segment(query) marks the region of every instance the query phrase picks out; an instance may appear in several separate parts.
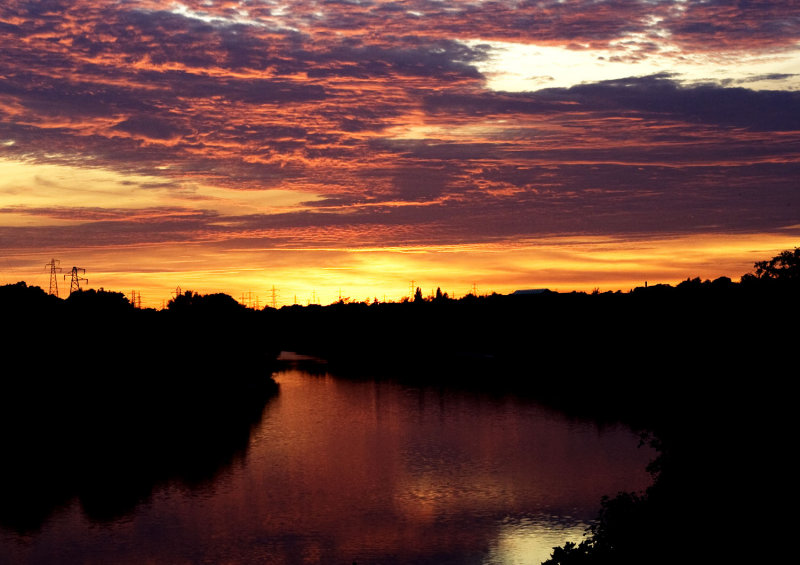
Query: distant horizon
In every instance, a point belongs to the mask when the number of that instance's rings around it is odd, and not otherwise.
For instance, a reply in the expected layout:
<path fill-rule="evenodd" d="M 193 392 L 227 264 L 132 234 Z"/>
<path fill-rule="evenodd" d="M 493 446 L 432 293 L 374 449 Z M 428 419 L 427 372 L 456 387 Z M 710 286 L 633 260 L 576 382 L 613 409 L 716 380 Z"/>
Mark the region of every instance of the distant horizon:
<path fill-rule="evenodd" d="M 486 296 L 494 293 L 508 295 L 516 291 L 536 289 L 546 289 L 558 293 L 581 292 L 627 292 L 639 287 L 663 284 L 674 286 L 688 279 L 713 280 L 722 277 L 728 277 L 734 282 L 739 282 L 742 276 L 753 272 L 753 266 L 756 261 L 769 259 L 780 252 L 798 246 L 788 246 L 756 255 L 740 273 L 722 272 L 712 267 L 704 272 L 697 271 L 669 279 L 646 278 L 639 281 L 631 281 L 630 285 L 615 287 L 588 281 L 578 284 L 557 286 L 544 284 L 516 285 L 512 283 L 502 283 L 487 287 L 475 281 L 458 285 L 427 284 L 424 280 L 408 279 L 404 291 L 392 293 L 380 290 L 362 295 L 348 292 L 346 287 L 330 289 L 312 288 L 306 296 L 300 293 L 290 293 L 287 301 L 287 292 L 276 284 L 276 307 L 313 304 L 326 305 L 334 304 L 342 300 L 352 302 L 372 302 L 376 300 L 382 303 L 400 302 L 405 299 L 412 298 L 416 288 L 420 288 L 424 298 L 432 297 L 438 288 L 454 300 L 469 295 Z M 223 286 L 213 286 L 196 279 L 194 284 L 179 284 L 164 288 L 128 285 L 128 289 L 101 283 L 94 284 L 90 278 L 88 284 L 81 282 L 81 290 L 102 290 L 121 293 L 132 302 L 132 290 L 138 295 L 142 307 L 160 309 L 175 297 L 176 290 L 180 287 L 181 293 L 191 291 L 200 295 L 220 293 L 230 296 L 238 302 L 249 308 L 263 308 L 272 305 L 272 285 L 235 291 Z M 49 291 L 49 270 L 45 264 L 45 269 L 33 275 L 15 279 L 3 271 L 0 285 L 23 283 Z M 59 298 L 66 298 L 69 294 L 71 268 L 61 261 L 61 270 L 58 276 Z M 80 277 L 98 276 L 87 269 Z M 105 280 L 111 280 L 106 274 Z"/>

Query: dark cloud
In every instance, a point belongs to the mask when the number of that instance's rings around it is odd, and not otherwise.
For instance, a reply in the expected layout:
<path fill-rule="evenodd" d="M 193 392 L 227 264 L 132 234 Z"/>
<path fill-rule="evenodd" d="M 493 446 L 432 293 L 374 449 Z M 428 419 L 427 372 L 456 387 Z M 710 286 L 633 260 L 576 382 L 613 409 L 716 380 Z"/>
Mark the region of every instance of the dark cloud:
<path fill-rule="evenodd" d="M 596 109 L 611 108 L 621 111 L 634 111 L 646 113 L 652 116 L 725 126 L 741 127 L 758 131 L 800 131 L 800 92 L 774 91 L 754 91 L 741 88 L 722 88 L 716 85 L 682 86 L 663 74 L 646 77 L 635 77 L 575 86 L 566 91 L 546 92 L 541 95 L 559 99 L 579 102 L 585 107 Z"/>
<path fill-rule="evenodd" d="M 44 229 L 35 227 L 0 227 L 0 237 L 10 246 L 21 249 L 38 249 L 50 247 L 123 246 L 131 244 L 188 242 L 197 240 L 199 234 L 208 234 L 221 230 L 213 225 L 219 216 L 213 212 L 179 209 L 151 209 L 133 210 L 129 209 L 73 208 L 60 207 L 48 208 L 34 208 L 14 207 L 0 211 L 20 213 L 44 218 L 75 221 L 75 225 L 48 226 Z"/>
<path fill-rule="evenodd" d="M 743 84 L 755 82 L 768 81 L 776 81 L 785 80 L 794 77 L 798 76 L 797 74 L 777 73 L 771 73 L 769 74 L 757 75 L 736 80 L 735 82 L 739 84 Z"/>
<path fill-rule="evenodd" d="M 530 93 L 456 93 L 444 92 L 425 97 L 426 109 L 431 112 L 448 114 L 455 113 L 479 116 L 495 115 L 572 113 L 576 111 L 612 112 L 621 117 L 634 114 L 638 116 L 745 128 L 757 131 L 800 131 L 800 91 L 755 91 L 742 88 L 728 88 L 712 84 L 684 86 L 667 73 L 642 77 L 632 77 L 578 85 L 568 88 L 549 88 Z"/>
<path fill-rule="evenodd" d="M 477 117 L 498 114 L 534 114 L 563 111 L 569 109 L 564 107 L 564 102 L 555 98 L 529 93 L 501 93 L 488 92 L 472 93 L 444 91 L 428 95 L 423 98 L 427 112 L 449 114 L 453 113 L 469 114 Z"/>
<path fill-rule="evenodd" d="M 137 135 L 142 135 L 150 138 L 164 140 L 180 137 L 189 133 L 189 129 L 170 122 L 166 119 L 139 115 L 128 119 L 114 126 L 114 129 Z"/>
<path fill-rule="evenodd" d="M 428 167 L 417 166 L 413 167 L 401 168 L 392 171 L 392 191 L 391 196 L 403 201 L 427 201 L 436 199 L 441 195 L 448 192 L 449 184 L 451 180 L 449 172 L 446 167 Z"/>

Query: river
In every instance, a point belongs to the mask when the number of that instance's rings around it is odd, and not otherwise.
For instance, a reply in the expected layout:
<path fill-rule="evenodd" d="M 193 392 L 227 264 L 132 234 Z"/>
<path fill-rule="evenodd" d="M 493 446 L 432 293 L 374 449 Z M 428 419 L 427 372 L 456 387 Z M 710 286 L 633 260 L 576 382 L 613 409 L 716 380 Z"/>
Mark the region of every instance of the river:
<path fill-rule="evenodd" d="M 548 557 L 553 546 L 579 540 L 596 513 L 602 496 L 646 487 L 651 479 L 644 470 L 654 452 L 639 445 L 638 436 L 622 425 L 604 426 L 569 418 L 528 399 L 379 380 L 342 378 L 294 367 L 275 373 L 281 390 L 267 404 L 260 420 L 246 431 L 244 447 L 231 453 L 210 476 L 158 480 L 128 512 L 96 516 L 76 497 L 53 510 L 38 528 L 0 528 L 0 562 L 11 564 L 135 564 L 166 565 L 197 564 L 453 564 L 510 565 L 537 564 Z"/>

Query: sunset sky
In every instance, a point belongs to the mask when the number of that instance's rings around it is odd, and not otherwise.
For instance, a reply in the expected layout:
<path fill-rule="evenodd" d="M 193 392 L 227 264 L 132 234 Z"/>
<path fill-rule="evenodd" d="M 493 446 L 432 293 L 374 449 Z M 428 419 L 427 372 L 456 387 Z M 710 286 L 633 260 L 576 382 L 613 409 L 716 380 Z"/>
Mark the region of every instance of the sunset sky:
<path fill-rule="evenodd" d="M 753 262 L 800 245 L 800 1 L 568 0 L 515 1 L 359 0 L 292 1 L 4 0 L 0 8 L 0 285 L 24 280 L 48 289 L 47 263 L 55 257 L 66 274 L 73 265 L 83 268 L 90 287 L 141 293 L 143 304 L 160 307 L 176 288 L 258 298 L 263 307 L 277 291 L 277 305 L 351 298 L 398 299 L 410 292 L 412 279 L 427 294 L 438 286 L 454 295 L 528 288 L 626 290 L 647 282 L 675 283 L 688 277 L 738 277 L 751 270 Z"/>

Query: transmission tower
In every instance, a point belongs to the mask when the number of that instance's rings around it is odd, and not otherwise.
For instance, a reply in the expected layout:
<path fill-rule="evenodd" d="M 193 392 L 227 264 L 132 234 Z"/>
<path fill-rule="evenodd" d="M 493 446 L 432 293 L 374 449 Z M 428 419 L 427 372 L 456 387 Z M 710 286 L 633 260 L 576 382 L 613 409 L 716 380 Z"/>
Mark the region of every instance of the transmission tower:
<path fill-rule="evenodd" d="M 130 302 L 133 307 L 136 308 L 141 309 L 141 295 L 140 291 L 132 290 L 131 293 L 131 298 Z"/>
<path fill-rule="evenodd" d="M 270 292 L 271 302 L 272 307 L 273 309 L 277 308 L 277 297 L 279 293 L 275 286 L 273 285 Z M 296 303 L 296 298 L 295 301 Z"/>
<path fill-rule="evenodd" d="M 73 266 L 71 270 L 70 279 L 70 296 L 73 291 L 80 291 L 80 282 L 82 281 L 88 283 L 88 279 L 79 276 L 79 271 L 85 274 L 85 269 Z M 65 281 L 68 275 L 64 275 Z"/>
<path fill-rule="evenodd" d="M 162 309 L 169 309 L 170 304 L 177 306 L 178 301 L 181 296 L 183 296 L 181 287 L 177 286 L 175 290 L 171 294 L 172 297 L 169 302 L 162 301 Z M 185 291 L 190 295 L 191 295 L 191 291 Z"/>
<path fill-rule="evenodd" d="M 247 291 L 247 293 L 242 293 L 240 301 L 241 304 L 248 308 L 252 308 L 253 302 L 253 295 L 252 291 Z"/>
<path fill-rule="evenodd" d="M 52 259 L 49 263 L 44 266 L 49 269 L 50 275 L 49 290 L 49 294 L 58 297 L 57 272 L 61 272 L 60 264 L 59 260 Z"/>

